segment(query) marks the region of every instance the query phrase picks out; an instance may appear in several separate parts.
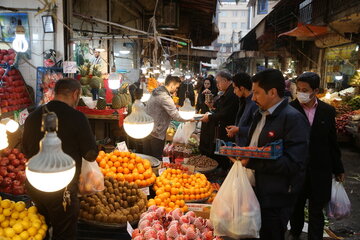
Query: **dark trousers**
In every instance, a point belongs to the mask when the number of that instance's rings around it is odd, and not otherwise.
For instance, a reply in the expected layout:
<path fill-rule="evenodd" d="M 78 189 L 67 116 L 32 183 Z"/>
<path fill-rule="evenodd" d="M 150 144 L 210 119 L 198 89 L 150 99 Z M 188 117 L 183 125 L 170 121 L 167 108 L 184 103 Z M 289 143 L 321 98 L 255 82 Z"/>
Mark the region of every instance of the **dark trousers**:
<path fill-rule="evenodd" d="M 157 158 L 157 159 L 162 160 L 162 156 L 165 143 L 165 140 L 161 140 L 150 135 L 144 139 L 143 142 L 143 153 Z"/>
<path fill-rule="evenodd" d="M 288 222 L 291 214 L 291 210 L 290 206 L 285 208 L 262 208 L 261 211 L 261 220 L 260 239 L 263 240 L 284 240 Z"/>
<path fill-rule="evenodd" d="M 315 200 L 310 198 L 308 207 L 309 217 L 308 240 L 323 240 L 324 221 L 324 217 L 323 210 L 326 205 L 326 202 L 320 201 Z M 296 204 L 294 209 L 290 220 L 291 228 L 290 232 L 293 236 L 297 237 L 301 234 L 304 224 L 304 208 L 306 204 L 307 196 L 306 194 L 302 193 L 299 197 Z"/>
<path fill-rule="evenodd" d="M 39 213 L 43 215 L 49 228 L 52 227 L 53 229 L 52 236 L 52 240 L 75 240 L 77 233 L 77 225 L 79 213 L 79 201 L 76 192 L 71 192 L 71 204 L 67 206 L 66 211 L 64 211 L 63 204 L 63 191 L 61 191 L 50 193 L 43 192 L 35 189 L 27 182 L 27 187 L 28 193 L 32 200 L 35 204 L 37 208 Z M 49 235 L 48 232 L 45 239 L 49 239 Z"/>

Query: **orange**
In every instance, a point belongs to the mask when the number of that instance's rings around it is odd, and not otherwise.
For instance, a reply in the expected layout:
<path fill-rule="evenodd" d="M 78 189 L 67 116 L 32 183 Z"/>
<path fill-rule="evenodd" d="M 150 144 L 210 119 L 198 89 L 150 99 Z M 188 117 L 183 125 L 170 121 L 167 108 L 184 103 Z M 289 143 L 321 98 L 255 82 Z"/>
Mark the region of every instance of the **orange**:
<path fill-rule="evenodd" d="M 186 200 L 190 200 L 190 196 L 186 194 L 185 196 L 184 194 L 184 199 Z"/>
<path fill-rule="evenodd" d="M 150 178 L 152 176 L 152 172 L 151 169 L 147 169 L 149 170 L 146 170 L 143 174 L 145 178 Z"/>
<path fill-rule="evenodd" d="M 106 176 L 110 177 L 114 177 L 115 174 L 114 173 L 109 171 L 109 172 L 106 173 Z"/>
<path fill-rule="evenodd" d="M 126 177 L 126 181 L 131 182 L 133 182 L 133 175 L 132 174 L 128 174 Z"/>
<path fill-rule="evenodd" d="M 140 186 L 146 186 L 147 184 L 148 183 L 144 180 L 141 180 L 141 182 Z"/>
<path fill-rule="evenodd" d="M 107 164 L 110 168 L 111 167 L 113 166 L 113 162 L 112 161 L 108 161 Z"/>
<path fill-rule="evenodd" d="M 104 156 L 105 154 L 106 153 L 102 150 L 98 152 L 100 153 L 99 154 L 100 156 Z"/>
<path fill-rule="evenodd" d="M 175 195 L 171 195 L 170 198 L 170 199 L 172 202 L 176 202 L 177 198 Z"/>
<path fill-rule="evenodd" d="M 123 158 L 121 157 L 119 157 L 117 158 L 120 163 L 124 162 L 123 161 Z"/>
<path fill-rule="evenodd" d="M 123 174 L 128 174 L 130 172 L 129 169 L 124 167 L 123 172 L 125 173 Z"/>
<path fill-rule="evenodd" d="M 171 202 L 167 205 L 171 208 L 174 208 L 175 207 L 175 203 L 173 202 Z"/>
<path fill-rule="evenodd" d="M 117 168 L 115 167 L 111 167 L 110 170 L 115 173 L 117 172 Z"/>
<path fill-rule="evenodd" d="M 116 155 L 112 155 L 110 159 L 112 162 L 118 161 L 116 160 L 118 159 Z"/>
<path fill-rule="evenodd" d="M 125 152 L 125 157 L 130 157 L 130 152 Z"/>
<path fill-rule="evenodd" d="M 120 156 L 120 151 L 116 149 L 113 151 L 113 154 L 116 156 Z"/>
<path fill-rule="evenodd" d="M 139 164 L 137 168 L 139 173 L 142 174 L 145 172 L 145 168 L 141 165 L 139 167 Z"/>
<path fill-rule="evenodd" d="M 190 198 L 192 200 L 196 199 L 196 197 L 193 193 L 192 195 L 191 193 Z"/>
<path fill-rule="evenodd" d="M 135 159 L 136 163 L 142 163 L 143 162 L 142 158 L 141 158 L 138 156 L 137 155 Z"/>
<path fill-rule="evenodd" d="M 171 187 L 168 183 L 166 186 L 165 184 L 165 191 L 170 192 L 171 191 Z"/>
<path fill-rule="evenodd" d="M 99 165 L 101 166 L 99 167 L 105 168 L 106 164 L 106 161 L 102 160 Z"/>
<path fill-rule="evenodd" d="M 195 199 L 201 199 L 201 196 L 198 194 L 196 194 L 195 197 Z"/>
<path fill-rule="evenodd" d="M 131 170 L 131 171 L 135 168 L 133 164 L 131 163 L 129 163 L 128 166 L 129 170 Z"/>
<path fill-rule="evenodd" d="M 172 189 L 171 187 L 171 193 L 172 195 L 176 195 L 178 193 L 178 189 L 173 187 Z"/>
<path fill-rule="evenodd" d="M 161 203 L 161 199 L 159 198 L 155 198 L 154 200 L 157 206 L 158 204 L 158 207 Z"/>
<path fill-rule="evenodd" d="M 119 161 L 115 161 L 113 166 L 117 168 L 118 167 L 120 167 L 120 162 Z"/>
<path fill-rule="evenodd" d="M 136 181 L 135 179 L 135 185 L 136 183 L 139 187 L 141 183 L 141 180 L 137 179 Z M 155 187 L 154 186 L 154 188 L 155 188 Z"/>
<path fill-rule="evenodd" d="M 139 178 L 140 180 L 144 180 L 144 175 L 143 174 L 139 174 Z"/>
<path fill-rule="evenodd" d="M 129 162 L 129 161 L 128 157 L 124 157 L 123 160 L 125 163 Z"/>
<path fill-rule="evenodd" d="M 158 196 L 163 193 L 164 193 L 164 189 L 163 188 L 159 188 L 156 192 L 157 197 Z"/>
<path fill-rule="evenodd" d="M 186 205 L 182 207 L 182 211 L 185 212 L 189 211 L 188 210 L 188 206 Z"/>
<path fill-rule="evenodd" d="M 118 173 L 123 173 L 123 168 L 122 167 L 118 167 L 117 170 Z"/>
<path fill-rule="evenodd" d="M 135 159 L 136 158 L 136 154 L 135 153 L 131 153 L 130 156 L 130 158 Z"/>
<path fill-rule="evenodd" d="M 125 152 L 120 152 L 120 157 L 123 157 L 121 158 L 125 157 Z"/>
<path fill-rule="evenodd" d="M 133 172 L 133 176 L 134 180 L 138 180 L 139 178 L 139 174 L 137 172 Z"/>
<path fill-rule="evenodd" d="M 145 160 L 143 164 L 145 169 L 150 169 L 151 167 L 151 165 L 149 161 L 147 160 Z"/>
<path fill-rule="evenodd" d="M 98 155 L 96 159 L 96 160 L 98 163 L 102 161 L 103 157 L 102 159 L 102 156 Z"/>
<path fill-rule="evenodd" d="M 177 200 L 182 200 L 183 199 L 183 195 L 177 195 Z"/>
<path fill-rule="evenodd" d="M 117 175 L 117 179 L 120 181 L 124 181 L 125 179 L 124 180 L 124 175 L 122 173 L 118 173 Z"/>

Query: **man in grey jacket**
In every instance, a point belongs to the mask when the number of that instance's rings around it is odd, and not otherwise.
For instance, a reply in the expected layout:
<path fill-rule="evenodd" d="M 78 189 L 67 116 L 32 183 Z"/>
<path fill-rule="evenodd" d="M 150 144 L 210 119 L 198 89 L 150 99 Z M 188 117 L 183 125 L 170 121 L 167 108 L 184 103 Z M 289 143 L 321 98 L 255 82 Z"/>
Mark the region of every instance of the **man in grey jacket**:
<path fill-rule="evenodd" d="M 148 137 L 144 139 L 143 144 L 143 153 L 148 155 L 153 156 L 161 160 L 163 150 L 165 143 L 166 131 L 169 125 L 171 120 L 174 120 L 183 122 L 187 121 L 180 116 L 175 104 L 171 96 L 171 95 L 175 93 L 179 87 L 181 83 L 181 81 L 179 77 L 168 75 L 166 78 L 164 87 L 163 85 L 153 90 L 152 94 L 149 100 L 146 104 L 146 110 L 147 114 L 151 116 L 154 120 L 154 128 L 152 132 Z"/>

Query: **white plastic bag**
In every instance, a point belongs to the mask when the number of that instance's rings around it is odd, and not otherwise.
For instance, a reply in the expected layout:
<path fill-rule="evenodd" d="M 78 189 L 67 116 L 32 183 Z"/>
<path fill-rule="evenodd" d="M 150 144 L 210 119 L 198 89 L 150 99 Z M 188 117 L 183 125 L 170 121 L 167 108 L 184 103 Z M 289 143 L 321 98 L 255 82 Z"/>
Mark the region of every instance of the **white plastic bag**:
<path fill-rule="evenodd" d="M 214 226 L 214 233 L 218 236 L 226 236 L 237 239 L 240 238 L 259 238 L 259 233 L 261 225 L 261 215 L 259 203 L 251 186 L 247 177 L 246 171 L 240 161 L 236 161 L 229 172 L 213 202 L 210 214 L 210 218 Z"/>
<path fill-rule="evenodd" d="M 188 141 L 191 135 L 195 130 L 196 126 L 196 123 L 194 122 L 188 122 L 184 123 L 181 123 L 178 128 L 174 136 L 173 141 L 175 143 L 180 143 L 187 144 Z"/>
<path fill-rule="evenodd" d="M 95 194 L 93 193 L 99 192 L 104 190 L 104 177 L 100 170 L 100 169 L 96 161 L 92 162 L 87 161 L 84 159 L 82 159 L 82 163 L 81 172 L 79 179 L 79 194 L 84 195 Z"/>
<path fill-rule="evenodd" d="M 338 182 L 334 179 L 333 178 L 332 183 L 331 200 L 330 200 L 327 211 L 327 214 L 329 218 L 339 220 L 344 218 L 350 215 L 351 209 L 351 204 L 346 192 L 342 184 L 343 183 Z"/>

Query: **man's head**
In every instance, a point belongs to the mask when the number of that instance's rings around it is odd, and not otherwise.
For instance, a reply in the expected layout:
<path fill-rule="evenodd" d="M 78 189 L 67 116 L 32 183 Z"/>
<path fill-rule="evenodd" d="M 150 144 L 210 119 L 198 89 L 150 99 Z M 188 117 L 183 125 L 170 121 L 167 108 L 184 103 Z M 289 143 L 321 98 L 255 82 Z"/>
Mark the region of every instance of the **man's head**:
<path fill-rule="evenodd" d="M 319 75 L 313 72 L 306 72 L 302 74 L 296 79 L 297 93 L 297 97 L 299 101 L 300 102 L 304 104 L 308 103 L 309 102 L 317 96 L 315 95 L 319 93 L 320 82 L 320 78 Z"/>
<path fill-rule="evenodd" d="M 100 52 L 95 50 L 94 51 L 94 57 L 97 58 L 100 56 Z"/>
<path fill-rule="evenodd" d="M 175 76 L 168 75 L 165 80 L 165 86 L 170 93 L 171 94 L 175 93 L 178 89 L 181 83 L 181 81 L 179 77 Z"/>
<path fill-rule="evenodd" d="M 267 110 L 278 102 L 284 97 L 285 87 L 285 81 L 283 75 L 279 70 L 273 69 L 268 69 L 258 73 L 252 77 L 252 87 L 253 95 L 252 100 L 256 102 L 259 107 L 263 110 Z"/>
<path fill-rule="evenodd" d="M 239 97 L 246 97 L 247 95 L 251 90 L 252 86 L 251 77 L 246 73 L 239 73 L 235 75 L 234 75 L 232 79 L 233 81 L 234 93 Z"/>
<path fill-rule="evenodd" d="M 217 87 L 219 91 L 226 91 L 229 86 L 232 82 L 232 78 L 231 74 L 225 71 L 219 71 L 216 75 L 216 81 Z"/>
<path fill-rule="evenodd" d="M 80 98 L 81 92 L 81 86 L 80 82 L 74 79 L 70 78 L 64 78 L 62 79 L 61 79 L 56 82 L 54 92 L 55 90 L 55 98 L 53 99 L 57 100 L 62 101 L 66 103 L 70 106 L 74 108 L 76 107 Z"/>

